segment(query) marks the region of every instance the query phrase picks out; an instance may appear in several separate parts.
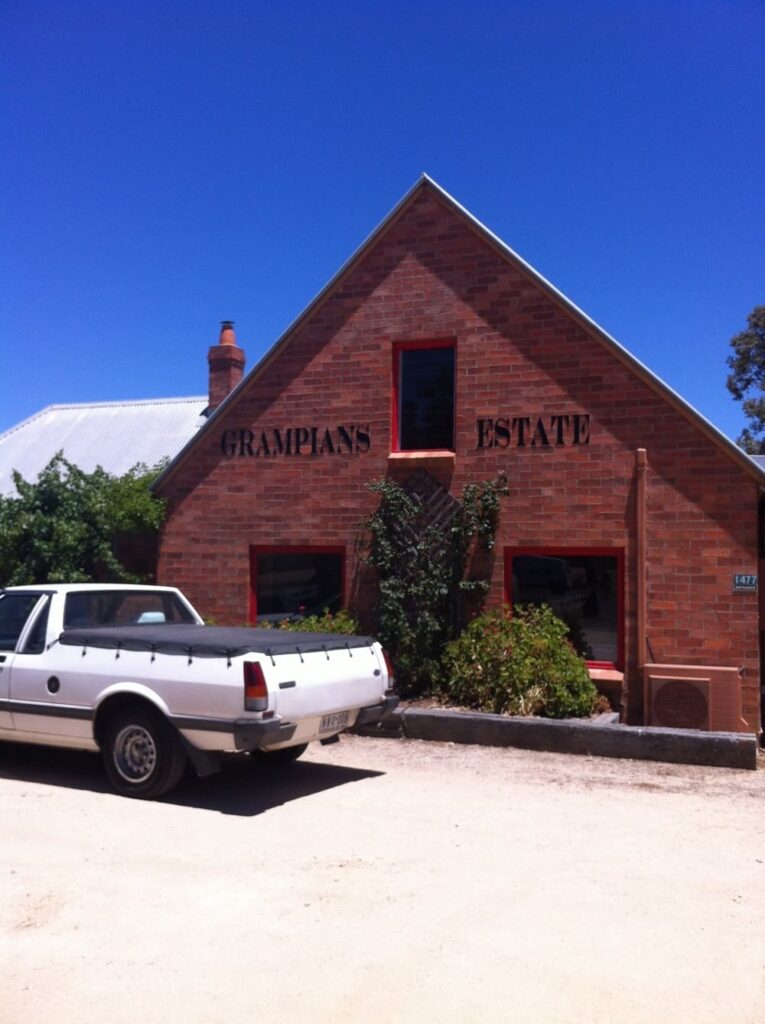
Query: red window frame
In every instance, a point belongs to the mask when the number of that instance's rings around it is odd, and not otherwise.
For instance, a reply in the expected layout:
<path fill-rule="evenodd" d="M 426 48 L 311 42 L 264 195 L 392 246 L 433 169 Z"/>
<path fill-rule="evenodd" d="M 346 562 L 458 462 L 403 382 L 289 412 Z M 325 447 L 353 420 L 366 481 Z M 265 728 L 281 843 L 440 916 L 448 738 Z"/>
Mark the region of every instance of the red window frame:
<path fill-rule="evenodd" d="M 503 551 L 504 569 L 504 595 L 506 604 L 512 610 L 512 561 L 514 557 L 525 555 L 562 558 L 571 557 L 612 557 L 616 559 L 617 573 L 617 657 L 615 661 L 585 661 L 588 667 L 596 669 L 616 669 L 623 672 L 625 662 L 624 651 L 625 635 L 624 572 L 624 548 L 543 546 L 541 547 L 505 547 Z"/>
<path fill-rule="evenodd" d="M 248 621 L 254 624 L 257 620 L 257 559 L 259 555 L 299 554 L 335 554 L 340 556 L 340 574 L 342 607 L 345 607 L 346 583 L 346 549 L 342 546 L 310 545 L 252 545 L 250 549 L 250 586 L 248 612 Z"/>
<path fill-rule="evenodd" d="M 452 434 L 454 447 L 449 449 L 435 449 L 435 451 L 448 451 L 452 452 L 456 450 L 457 363 L 457 348 L 455 338 L 448 339 L 434 339 L 426 341 L 407 341 L 394 343 L 392 350 L 392 397 L 391 420 L 391 451 L 397 453 L 403 451 L 400 447 L 400 415 L 399 408 L 401 364 L 401 353 L 405 351 L 432 349 L 452 349 L 454 353 L 453 423 Z"/>

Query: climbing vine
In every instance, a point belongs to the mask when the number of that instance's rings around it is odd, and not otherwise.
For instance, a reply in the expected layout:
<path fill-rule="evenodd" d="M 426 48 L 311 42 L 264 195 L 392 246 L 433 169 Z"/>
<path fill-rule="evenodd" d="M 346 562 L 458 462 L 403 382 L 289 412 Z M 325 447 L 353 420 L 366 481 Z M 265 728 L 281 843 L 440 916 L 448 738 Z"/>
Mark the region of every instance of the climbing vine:
<path fill-rule="evenodd" d="M 371 483 L 369 488 L 381 496 L 377 509 L 362 523 L 366 536 L 365 563 L 376 571 L 378 587 L 377 604 L 377 632 L 382 644 L 393 654 L 400 691 L 408 696 L 423 693 L 437 683 L 444 645 L 459 634 L 471 609 L 478 610 L 489 585 L 484 558 L 493 550 L 500 511 L 500 497 L 508 492 L 504 474 L 494 480 L 465 486 L 460 502 L 452 499 L 449 513 L 434 522 L 422 498 L 388 478 Z"/>

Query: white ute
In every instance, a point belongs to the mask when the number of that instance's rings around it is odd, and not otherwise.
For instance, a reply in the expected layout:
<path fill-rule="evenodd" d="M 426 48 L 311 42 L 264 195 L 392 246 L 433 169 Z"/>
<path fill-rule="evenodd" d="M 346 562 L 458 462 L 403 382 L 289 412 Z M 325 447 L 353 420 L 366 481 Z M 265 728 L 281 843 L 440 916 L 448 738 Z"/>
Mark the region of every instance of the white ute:
<path fill-rule="evenodd" d="M 311 740 L 332 741 L 347 727 L 379 721 L 397 704 L 389 662 L 379 643 L 369 637 L 207 626 L 177 588 L 96 583 L 15 587 L 0 591 L 0 740 L 101 751 L 107 776 L 119 794 L 154 799 L 178 784 L 189 760 L 200 775 L 217 770 L 222 753 L 244 751 L 278 762 L 297 759 Z"/>

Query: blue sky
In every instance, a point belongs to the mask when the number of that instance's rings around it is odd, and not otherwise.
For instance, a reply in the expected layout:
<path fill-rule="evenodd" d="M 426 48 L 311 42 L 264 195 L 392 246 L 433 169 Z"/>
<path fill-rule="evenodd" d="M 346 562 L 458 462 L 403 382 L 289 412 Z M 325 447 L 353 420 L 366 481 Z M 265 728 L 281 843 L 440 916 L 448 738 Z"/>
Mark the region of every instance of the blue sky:
<path fill-rule="evenodd" d="M 216 343 L 219 320 L 232 318 L 251 367 L 424 171 L 723 431 L 736 437 L 744 418 L 725 388 L 727 345 L 754 306 L 765 303 L 765 142 L 763 136 L 765 6 L 760 2 L 440 2 L 380 0 L 249 3 L 152 0 L 3 0 L 0 42 L 0 183 L 2 187 L 0 271 L 1 431 L 51 403 L 205 394 L 207 346 Z"/>

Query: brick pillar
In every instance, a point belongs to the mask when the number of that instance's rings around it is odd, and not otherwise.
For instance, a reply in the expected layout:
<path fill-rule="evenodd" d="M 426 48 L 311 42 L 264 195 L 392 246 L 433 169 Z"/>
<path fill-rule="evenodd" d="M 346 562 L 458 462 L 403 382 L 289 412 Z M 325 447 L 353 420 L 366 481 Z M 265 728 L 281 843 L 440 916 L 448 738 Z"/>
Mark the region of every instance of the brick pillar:
<path fill-rule="evenodd" d="M 209 397 L 208 412 L 212 412 L 241 381 L 244 373 L 245 353 L 237 344 L 232 321 L 222 321 L 219 343 L 208 350 L 209 378 Z"/>

